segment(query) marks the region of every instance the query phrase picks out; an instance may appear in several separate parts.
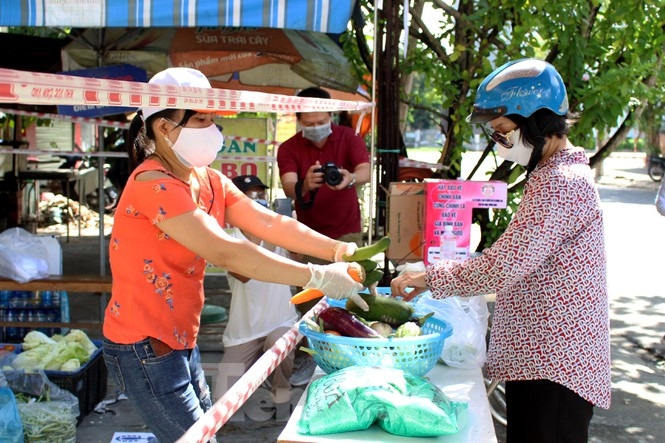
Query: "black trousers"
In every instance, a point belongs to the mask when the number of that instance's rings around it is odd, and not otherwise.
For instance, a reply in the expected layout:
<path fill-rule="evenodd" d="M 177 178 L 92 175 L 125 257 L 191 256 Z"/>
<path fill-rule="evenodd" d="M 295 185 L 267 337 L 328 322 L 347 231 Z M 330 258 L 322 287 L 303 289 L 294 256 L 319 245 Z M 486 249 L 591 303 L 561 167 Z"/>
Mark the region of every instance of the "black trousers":
<path fill-rule="evenodd" d="M 588 441 L 588 431 L 593 412 L 593 405 L 569 389 L 559 384 L 546 380 L 530 380 L 528 381 L 507 381 L 505 385 L 507 412 L 507 443 L 584 443 Z"/>

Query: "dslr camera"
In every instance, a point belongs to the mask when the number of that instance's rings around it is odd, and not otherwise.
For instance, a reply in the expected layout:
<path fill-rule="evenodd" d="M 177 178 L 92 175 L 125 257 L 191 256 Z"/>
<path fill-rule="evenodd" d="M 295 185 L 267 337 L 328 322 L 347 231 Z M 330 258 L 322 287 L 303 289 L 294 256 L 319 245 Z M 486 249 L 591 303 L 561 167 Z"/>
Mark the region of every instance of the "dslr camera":
<path fill-rule="evenodd" d="M 324 176 L 324 182 L 331 186 L 335 186 L 339 184 L 343 181 L 343 176 L 339 168 L 336 164 L 332 162 L 328 162 L 322 167 L 315 170 L 315 172 L 323 172 Z"/>

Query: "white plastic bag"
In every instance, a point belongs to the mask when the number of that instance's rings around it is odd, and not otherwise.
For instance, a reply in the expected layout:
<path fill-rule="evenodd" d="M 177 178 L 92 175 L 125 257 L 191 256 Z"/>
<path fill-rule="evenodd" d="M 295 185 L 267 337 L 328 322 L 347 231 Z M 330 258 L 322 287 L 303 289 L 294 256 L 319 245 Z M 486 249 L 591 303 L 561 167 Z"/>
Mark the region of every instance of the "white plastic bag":
<path fill-rule="evenodd" d="M 47 257 L 47 250 L 39 239 L 22 228 L 15 228 L 10 228 L 0 233 L 0 276 L 14 280 L 20 283 L 24 283 L 36 279 L 49 277 Z"/>
<path fill-rule="evenodd" d="M 464 297 L 451 297 L 444 299 L 434 299 L 428 295 L 421 298 L 416 304 L 416 309 L 435 313 L 434 317 L 438 318 L 451 324 L 453 331 L 452 335 L 445 340 L 441 358 L 448 366 L 467 369 L 474 368 L 481 368 L 486 362 L 486 337 L 489 313 L 484 296 Z"/>

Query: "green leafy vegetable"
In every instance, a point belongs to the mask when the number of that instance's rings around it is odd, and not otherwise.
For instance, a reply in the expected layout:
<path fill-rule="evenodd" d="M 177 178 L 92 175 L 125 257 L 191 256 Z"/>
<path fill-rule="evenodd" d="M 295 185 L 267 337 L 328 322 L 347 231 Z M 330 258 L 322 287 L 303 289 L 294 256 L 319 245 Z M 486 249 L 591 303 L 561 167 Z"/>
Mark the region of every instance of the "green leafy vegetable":
<path fill-rule="evenodd" d="M 26 334 L 23 340 L 22 347 L 24 351 L 30 350 L 44 344 L 49 345 L 55 345 L 56 341 L 42 333 L 43 332 L 33 330 Z"/>
<path fill-rule="evenodd" d="M 25 340 L 22 346 L 27 350 L 18 354 L 11 364 L 14 369 L 29 371 L 41 370 L 75 371 L 88 361 L 97 348 L 84 332 L 79 330 L 72 330 L 71 332 L 57 341 L 40 333 L 32 334 L 38 331 L 32 331 L 26 335 L 27 347 Z"/>
<path fill-rule="evenodd" d="M 406 322 L 397 328 L 395 332 L 395 337 L 399 338 L 410 337 L 416 337 L 421 335 L 421 329 L 419 325 L 414 322 Z"/>

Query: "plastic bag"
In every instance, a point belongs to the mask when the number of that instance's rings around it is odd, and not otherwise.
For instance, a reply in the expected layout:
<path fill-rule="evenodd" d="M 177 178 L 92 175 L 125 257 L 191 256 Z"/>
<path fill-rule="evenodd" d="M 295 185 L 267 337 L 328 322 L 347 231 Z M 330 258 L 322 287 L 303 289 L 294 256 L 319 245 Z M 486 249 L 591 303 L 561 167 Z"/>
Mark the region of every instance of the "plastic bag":
<path fill-rule="evenodd" d="M 306 401 L 301 418 L 298 423 L 299 434 L 317 435 L 364 430 L 376 422 L 380 428 L 394 435 L 413 437 L 426 437 L 455 434 L 466 424 L 467 403 L 452 402 L 440 389 L 426 379 L 398 369 L 354 366 L 350 366 L 313 381 L 308 389 Z"/>
<path fill-rule="evenodd" d="M 35 236 L 23 229 L 18 227 L 8 229 L 0 233 L 0 276 L 14 280 L 20 283 L 24 283 L 36 279 L 45 278 L 49 276 L 47 259 L 48 255 L 47 251 L 42 242 Z"/>
<path fill-rule="evenodd" d="M 20 418 L 14 395 L 12 391 L 9 387 L 5 386 L 0 388 L 0 443 L 24 443 L 23 428 Z"/>
<path fill-rule="evenodd" d="M 481 368 L 486 362 L 486 337 L 489 313 L 486 302 L 483 296 L 465 297 L 451 297 L 444 299 L 434 299 L 430 296 L 424 296 L 416 304 L 416 308 L 435 312 L 435 317 L 450 323 L 453 329 L 452 335 L 445 340 L 441 356 L 442 361 L 452 367 L 468 369 L 473 368 Z"/>
<path fill-rule="evenodd" d="M 79 413 L 79 403 L 77 397 L 69 391 L 62 389 L 50 381 L 42 370 L 31 374 L 23 371 L 4 371 L 8 385 L 16 395 L 25 398 L 30 398 L 28 402 L 21 401 L 17 402 L 20 419 L 23 424 L 25 443 L 48 443 L 52 442 L 67 443 L 76 443 L 76 426 Z"/>

